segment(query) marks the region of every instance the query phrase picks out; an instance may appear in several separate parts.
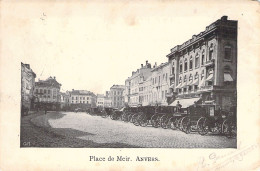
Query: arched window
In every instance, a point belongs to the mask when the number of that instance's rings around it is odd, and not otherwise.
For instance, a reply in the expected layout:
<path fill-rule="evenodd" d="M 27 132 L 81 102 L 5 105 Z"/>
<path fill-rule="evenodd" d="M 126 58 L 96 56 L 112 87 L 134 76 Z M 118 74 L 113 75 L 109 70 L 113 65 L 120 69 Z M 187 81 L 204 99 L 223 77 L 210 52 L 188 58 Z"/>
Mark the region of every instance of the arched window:
<path fill-rule="evenodd" d="M 186 72 L 188 68 L 187 58 L 185 58 L 184 65 L 184 72 Z"/>
<path fill-rule="evenodd" d="M 190 70 L 194 69 L 193 68 L 193 58 L 194 57 L 190 56 L 189 67 Z"/>

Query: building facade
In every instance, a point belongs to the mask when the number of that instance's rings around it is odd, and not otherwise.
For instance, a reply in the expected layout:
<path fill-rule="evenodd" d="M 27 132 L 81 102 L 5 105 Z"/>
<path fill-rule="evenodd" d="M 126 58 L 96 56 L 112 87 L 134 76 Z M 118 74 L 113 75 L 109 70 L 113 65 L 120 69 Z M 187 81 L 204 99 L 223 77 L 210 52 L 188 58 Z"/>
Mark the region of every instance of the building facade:
<path fill-rule="evenodd" d="M 178 100 L 186 106 L 193 104 L 185 104 L 187 103 L 192 103 L 199 100 L 202 103 L 211 103 L 216 105 L 216 107 L 229 110 L 230 106 L 236 106 L 236 91 L 237 69 L 237 21 L 227 19 L 227 16 L 223 16 L 222 18 L 207 26 L 205 30 L 197 35 L 193 35 L 191 39 L 185 42 L 181 45 L 178 45 L 171 49 L 171 53 L 167 55 L 170 68 L 170 94 L 167 94 L 175 101 L 171 104 L 174 105 Z"/>
<path fill-rule="evenodd" d="M 104 94 L 97 94 L 97 103 L 96 101 L 97 107 L 104 108 L 105 104 L 105 98 Z"/>
<path fill-rule="evenodd" d="M 44 80 L 39 80 L 39 81 L 35 83 L 35 94 L 36 94 L 38 99 L 39 107 L 46 107 L 50 110 L 56 110 L 60 108 L 60 89 L 61 85 L 58 81 L 57 83 L 56 77 L 49 77 L 48 79 Z"/>
<path fill-rule="evenodd" d="M 151 74 L 151 69 L 152 71 L 151 65 L 147 60 L 145 65 L 141 64 L 141 68 L 137 69 L 137 71 L 133 71 L 132 74 L 132 76 L 127 78 L 125 81 L 125 102 L 128 106 L 132 107 L 135 106 L 142 105 L 143 101 L 143 84 Z"/>
<path fill-rule="evenodd" d="M 169 79 L 170 71 L 169 64 L 170 63 L 166 62 L 158 66 L 155 66 L 151 71 L 151 79 L 150 84 L 151 84 L 150 88 L 152 95 L 150 102 L 153 105 L 159 105 L 166 106 L 168 105 L 166 95 L 168 93 L 170 85 L 170 81 Z M 146 96 L 148 97 L 147 94 Z"/>
<path fill-rule="evenodd" d="M 123 92 L 125 88 L 125 86 L 123 85 L 113 85 L 110 89 L 110 96 L 109 96 L 111 100 L 112 106 L 112 107 L 116 108 L 120 108 L 124 107 L 124 101 Z"/>
<path fill-rule="evenodd" d="M 29 64 L 25 64 L 21 63 L 21 103 L 22 113 L 26 111 L 26 112 L 30 110 L 30 109 L 34 107 L 33 105 L 34 103 L 35 98 L 34 94 L 35 86 L 35 81 L 36 75 L 30 67 L 30 65 Z"/>

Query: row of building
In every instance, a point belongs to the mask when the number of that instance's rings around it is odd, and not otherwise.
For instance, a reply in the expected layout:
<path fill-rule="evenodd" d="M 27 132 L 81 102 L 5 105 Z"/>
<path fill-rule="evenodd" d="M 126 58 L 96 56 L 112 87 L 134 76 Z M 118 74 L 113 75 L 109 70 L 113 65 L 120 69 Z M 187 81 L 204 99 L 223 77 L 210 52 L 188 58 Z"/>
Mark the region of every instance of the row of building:
<path fill-rule="evenodd" d="M 35 110 L 41 108 L 47 108 L 51 110 L 73 110 L 79 108 L 86 109 L 92 107 L 102 107 L 100 108 L 109 107 L 120 108 L 124 106 L 123 90 L 125 89 L 123 85 L 113 85 L 110 89 L 110 91 L 106 91 L 106 94 L 99 94 L 95 95 L 93 92 L 85 90 L 76 90 L 72 89 L 72 91 L 61 92 L 61 85 L 56 79 L 56 77 L 50 77 L 45 80 L 38 80 L 38 82 L 35 82 L 36 75 L 30 67 L 30 65 L 21 63 L 21 107 L 23 111 Z"/>
<path fill-rule="evenodd" d="M 167 61 L 159 65 L 156 64 L 152 66 L 146 61 L 145 65 L 141 64 L 141 67 L 131 73 L 133 74 L 125 80 L 125 102 L 130 106 L 165 105 L 170 105 L 175 106 L 178 100 L 184 107 L 189 106 L 196 102 L 213 104 L 223 109 L 228 109 L 233 106 L 236 106 L 236 100 L 237 60 L 237 21 L 227 19 L 227 15 L 218 20 L 206 27 L 206 29 L 185 42 L 172 48 L 170 53 L 166 55 Z"/>

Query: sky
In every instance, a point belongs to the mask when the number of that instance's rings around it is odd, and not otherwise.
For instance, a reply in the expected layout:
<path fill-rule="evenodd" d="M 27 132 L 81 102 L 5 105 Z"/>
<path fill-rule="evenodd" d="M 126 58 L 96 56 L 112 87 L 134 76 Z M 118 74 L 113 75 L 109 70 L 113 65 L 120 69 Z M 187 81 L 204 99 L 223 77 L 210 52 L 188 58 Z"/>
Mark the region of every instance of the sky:
<path fill-rule="evenodd" d="M 45 79 L 51 76 L 55 76 L 58 82 L 62 84 L 61 91 L 75 89 L 88 90 L 99 94 L 104 93 L 114 84 L 124 84 L 126 79 L 143 64 L 148 60 L 153 66 L 156 61 L 159 64 L 167 61 L 166 55 L 170 53 L 170 49 L 177 45 L 184 43 L 194 35 L 204 31 L 206 26 L 221 18 L 223 15 L 227 15 L 229 20 L 237 20 L 244 15 L 250 15 L 250 11 L 241 15 L 241 9 L 237 11 L 233 9 L 235 2 L 228 4 L 220 4 L 208 3 L 201 4 L 191 1 L 151 1 L 147 2 L 141 1 L 98 1 L 94 2 L 86 1 L 82 4 L 77 1 L 74 3 L 47 3 L 40 1 L 42 3 L 28 3 L 26 9 L 15 6 L 13 10 L 17 13 L 5 11 L 8 16 L 9 22 L 15 22 L 15 24 L 6 27 L 9 32 L 7 42 L 11 44 L 15 49 L 14 55 L 19 57 L 23 63 L 28 63 L 37 75 L 36 80 L 41 79 Z"/>

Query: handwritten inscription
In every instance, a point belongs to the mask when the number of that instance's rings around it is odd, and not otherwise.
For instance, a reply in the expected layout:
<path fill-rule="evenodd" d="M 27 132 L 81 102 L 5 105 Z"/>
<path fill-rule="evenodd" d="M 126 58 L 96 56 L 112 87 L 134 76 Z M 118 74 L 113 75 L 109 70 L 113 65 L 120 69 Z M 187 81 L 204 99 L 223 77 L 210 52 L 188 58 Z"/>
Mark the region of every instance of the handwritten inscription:
<path fill-rule="evenodd" d="M 259 148 L 259 144 L 253 144 L 253 145 L 241 148 L 241 143 L 240 143 L 237 150 L 233 151 L 230 152 L 223 155 L 218 155 L 218 154 L 214 152 L 209 154 L 207 158 L 203 157 L 200 158 L 198 164 L 197 170 L 202 170 L 207 169 L 216 170 L 214 171 L 220 170 L 226 167 L 231 164 L 232 164 L 236 162 L 241 162 L 247 154 L 251 152 L 257 148 Z"/>

